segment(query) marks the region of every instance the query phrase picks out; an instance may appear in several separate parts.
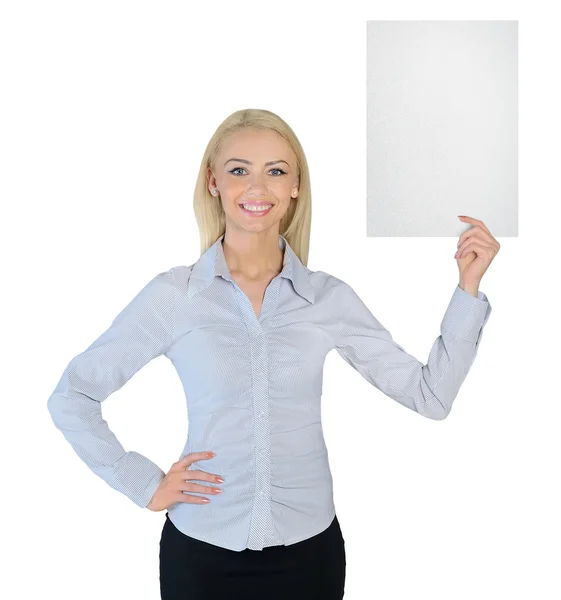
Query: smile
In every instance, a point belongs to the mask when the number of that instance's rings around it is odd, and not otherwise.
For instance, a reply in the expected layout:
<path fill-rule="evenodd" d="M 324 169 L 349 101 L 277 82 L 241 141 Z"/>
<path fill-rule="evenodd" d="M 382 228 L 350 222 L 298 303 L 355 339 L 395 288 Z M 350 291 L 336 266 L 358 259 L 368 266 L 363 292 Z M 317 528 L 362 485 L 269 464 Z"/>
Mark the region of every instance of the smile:
<path fill-rule="evenodd" d="M 258 204 L 250 203 L 245 204 L 241 204 L 239 205 L 243 212 L 250 215 L 255 216 L 262 216 L 266 214 L 270 211 L 274 204 L 266 203 Z"/>

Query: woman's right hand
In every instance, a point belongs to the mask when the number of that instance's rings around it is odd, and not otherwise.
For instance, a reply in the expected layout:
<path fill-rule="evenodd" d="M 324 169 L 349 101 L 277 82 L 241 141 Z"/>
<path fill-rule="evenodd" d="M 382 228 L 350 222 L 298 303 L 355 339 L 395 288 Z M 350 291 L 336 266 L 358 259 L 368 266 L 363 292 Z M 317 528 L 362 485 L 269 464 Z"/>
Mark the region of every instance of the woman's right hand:
<path fill-rule="evenodd" d="M 173 464 L 146 507 L 155 512 L 164 510 L 176 502 L 182 502 L 202 504 L 210 502 L 208 498 L 182 493 L 185 491 L 216 494 L 221 493 L 222 489 L 196 483 L 190 483 L 189 480 L 203 480 L 221 484 L 224 480 L 219 476 L 199 470 L 188 470 L 189 465 L 196 461 L 212 458 L 215 454 L 204 452 L 191 452 Z"/>

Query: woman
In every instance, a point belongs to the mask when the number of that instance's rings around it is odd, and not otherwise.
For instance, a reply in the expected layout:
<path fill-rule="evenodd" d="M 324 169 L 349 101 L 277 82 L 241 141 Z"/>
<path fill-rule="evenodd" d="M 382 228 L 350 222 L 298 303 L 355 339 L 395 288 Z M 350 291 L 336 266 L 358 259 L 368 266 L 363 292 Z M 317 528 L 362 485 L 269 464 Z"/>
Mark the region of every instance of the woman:
<path fill-rule="evenodd" d="M 327 451 L 322 434 L 320 406 L 323 362 L 332 348 L 375 387 L 418 414 L 433 419 L 445 419 L 475 357 L 491 307 L 478 283 L 500 246 L 482 222 L 465 217 L 474 226 L 461 235 L 457 256 L 460 276 L 426 366 L 407 353 L 373 315 L 347 283 L 327 273 L 306 268 L 312 209 L 307 159 L 292 129 L 278 116 L 266 110 L 242 110 L 231 115 L 219 126 L 204 154 L 195 191 L 195 211 L 202 238 L 202 254 L 196 262 L 157 274 L 132 300 L 93 344 L 70 362 L 48 403 L 53 420 L 89 467 L 115 489 L 125 494 L 140 507 L 167 512 L 160 542 L 160 582 L 162 599 L 266 598 L 335 600 L 343 597 L 346 565 L 344 540 L 335 512 Z M 172 361 L 182 381 L 188 402 L 189 430 L 184 452 L 166 473 L 142 454 L 124 450 L 101 416 L 100 404 L 154 357 L 164 354 Z"/>

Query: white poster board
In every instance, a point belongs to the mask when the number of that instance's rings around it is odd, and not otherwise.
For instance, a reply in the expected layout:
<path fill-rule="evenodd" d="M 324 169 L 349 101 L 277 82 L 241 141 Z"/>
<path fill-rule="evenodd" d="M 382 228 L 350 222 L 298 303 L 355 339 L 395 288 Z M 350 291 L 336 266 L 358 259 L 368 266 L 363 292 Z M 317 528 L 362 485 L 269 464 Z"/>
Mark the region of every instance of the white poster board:
<path fill-rule="evenodd" d="M 467 228 L 456 216 L 465 215 L 483 220 L 496 237 L 518 236 L 518 100 L 517 21 L 367 21 L 367 236 L 457 236 Z"/>

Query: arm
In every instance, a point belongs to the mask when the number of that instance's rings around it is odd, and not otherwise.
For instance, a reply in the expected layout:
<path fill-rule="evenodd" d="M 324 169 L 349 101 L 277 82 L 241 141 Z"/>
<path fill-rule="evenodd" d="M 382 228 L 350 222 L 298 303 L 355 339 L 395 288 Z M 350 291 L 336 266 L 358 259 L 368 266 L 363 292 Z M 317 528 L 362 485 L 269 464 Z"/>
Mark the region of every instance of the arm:
<path fill-rule="evenodd" d="M 176 294 L 173 269 L 155 276 L 116 317 L 109 328 L 83 352 L 71 360 L 47 403 L 53 422 L 86 465 L 113 488 L 124 494 L 141 508 L 147 505 L 165 474 L 157 465 L 144 456 L 134 451 L 125 451 L 123 447 L 102 417 L 101 404 L 109 395 L 120 388 L 141 368 L 152 359 L 166 352 L 173 340 Z"/>
<path fill-rule="evenodd" d="M 485 294 L 477 291 L 477 297 L 456 286 L 440 326 L 441 335 L 435 340 L 425 366 L 393 340 L 391 335 L 373 315 L 349 285 L 338 279 L 339 295 L 337 301 L 342 310 L 336 326 L 335 347 L 340 355 L 369 382 L 391 398 L 426 417 L 437 420 L 443 419 L 449 414 L 454 400 L 474 361 L 482 335 L 482 330 L 490 315 L 492 309 Z"/>

